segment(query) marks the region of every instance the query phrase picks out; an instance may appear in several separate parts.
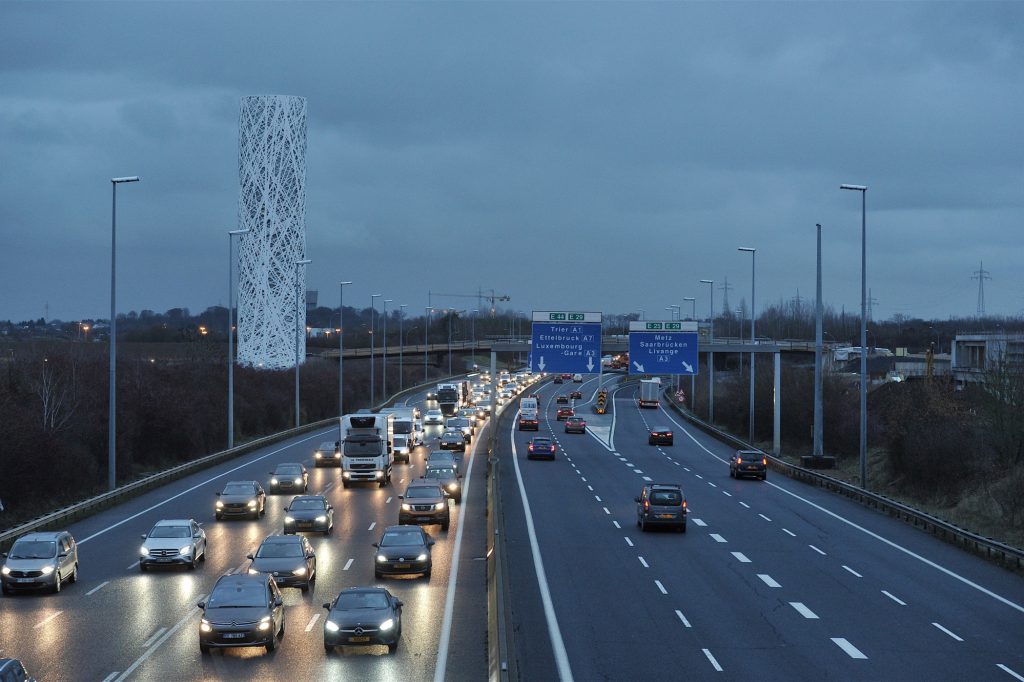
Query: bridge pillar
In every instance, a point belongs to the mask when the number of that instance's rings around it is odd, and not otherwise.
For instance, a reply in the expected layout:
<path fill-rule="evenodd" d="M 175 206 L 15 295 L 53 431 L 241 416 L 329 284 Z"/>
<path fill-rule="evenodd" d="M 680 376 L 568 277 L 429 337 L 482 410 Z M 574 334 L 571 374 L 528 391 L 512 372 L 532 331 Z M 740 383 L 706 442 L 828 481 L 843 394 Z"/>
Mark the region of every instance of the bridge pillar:
<path fill-rule="evenodd" d="M 708 396 L 708 407 L 709 411 L 708 418 L 708 423 L 714 425 L 714 418 L 713 420 L 714 408 L 714 353 L 711 351 L 708 352 L 709 383 Z"/>
<path fill-rule="evenodd" d="M 777 350 L 774 354 L 774 376 L 773 399 L 774 414 L 773 415 L 773 455 L 780 456 L 781 447 L 781 352 Z"/>

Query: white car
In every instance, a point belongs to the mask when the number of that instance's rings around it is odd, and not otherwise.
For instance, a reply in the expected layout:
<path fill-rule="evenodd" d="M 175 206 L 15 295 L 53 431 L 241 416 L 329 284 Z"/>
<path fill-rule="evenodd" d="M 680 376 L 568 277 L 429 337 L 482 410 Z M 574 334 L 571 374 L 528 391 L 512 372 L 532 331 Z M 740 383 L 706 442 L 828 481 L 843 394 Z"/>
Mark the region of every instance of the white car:
<path fill-rule="evenodd" d="M 444 422 L 444 415 L 440 409 L 428 409 L 425 414 L 423 421 L 424 425 L 442 425 Z"/>
<path fill-rule="evenodd" d="M 191 569 L 196 568 L 198 561 L 205 561 L 207 548 L 206 533 L 194 519 L 177 519 L 175 520 L 162 520 L 156 523 L 149 533 L 142 535 L 143 543 L 140 549 L 139 567 L 143 573 L 152 566 L 184 565 Z"/>

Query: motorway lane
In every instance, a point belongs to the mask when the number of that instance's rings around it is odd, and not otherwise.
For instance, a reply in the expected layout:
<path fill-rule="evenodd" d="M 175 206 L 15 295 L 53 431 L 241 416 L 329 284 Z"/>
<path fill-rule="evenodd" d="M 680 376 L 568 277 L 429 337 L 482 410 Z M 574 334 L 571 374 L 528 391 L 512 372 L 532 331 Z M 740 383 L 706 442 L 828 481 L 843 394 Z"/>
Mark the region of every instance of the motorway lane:
<path fill-rule="evenodd" d="M 957 570 L 970 563 L 973 576 L 1011 596 L 1020 594 L 1020 579 L 845 499 L 789 481 L 763 483 L 728 479 L 726 467 L 676 430 L 676 446 L 657 449 L 646 444 L 647 424 L 667 422 L 667 415 L 638 410 L 626 390 L 617 399 L 616 441 L 622 460 L 597 443 L 591 448 L 555 431 L 579 469 L 570 469 L 579 483 L 566 485 L 564 474 L 533 476 L 531 471 L 547 462 L 521 462 L 535 518 L 558 517 L 560 524 L 545 542 L 545 524 L 538 525 L 545 565 L 574 674 L 579 678 L 632 679 L 645 673 L 648 659 L 655 661 L 654 674 L 669 661 L 684 661 L 691 672 L 735 679 L 817 679 L 829 674 L 841 679 L 1010 679 L 998 663 L 1018 672 L 1024 668 L 1010 643 L 1022 641 L 1020 613 L 912 559 L 905 566 L 905 555 L 781 491 L 786 488 L 863 525 L 884 525 L 885 535 L 914 546 L 923 544 L 931 557 L 955 555 Z M 683 482 L 692 511 L 688 535 L 636 532 L 633 498 L 645 478 Z M 593 621 L 608 609 L 605 594 L 626 594 L 636 613 L 611 619 L 612 634 L 595 634 Z M 559 578 L 559 557 L 600 556 L 600 562 L 586 567 L 583 581 L 577 568 Z M 974 632 L 970 620 L 980 598 L 987 601 L 993 624 Z M 617 637 L 636 654 L 625 667 L 606 654 Z M 651 593 L 673 603 L 668 616 L 654 617 L 647 602 Z M 654 654 L 636 651 L 636 637 L 662 643 Z M 831 638 L 845 637 L 870 657 L 868 661 L 850 657 L 858 651 Z M 518 492 L 509 489 L 505 470 L 502 502 L 518 501 Z M 581 488 L 592 497 L 582 515 L 575 490 Z M 707 447 L 728 456 L 728 449 L 697 432 Z M 613 525 L 592 520 L 608 507 Z M 543 648 L 544 636 L 523 644 L 527 650 Z M 608 589 L 605 574 L 616 575 L 622 584 Z M 628 552 L 632 568 L 621 569 L 620 554 Z M 689 653 L 679 654 L 677 639 L 689 643 Z M 521 670 L 542 672 L 520 659 Z M 602 528 L 615 535 L 613 543 L 601 535 Z M 580 589 L 580 582 L 594 583 L 593 589 Z M 528 553 L 515 555 L 532 565 Z M 951 633 L 966 639 L 961 647 Z M 518 541 L 510 528 L 507 541 Z M 623 621 L 629 630 L 617 632 Z"/>
<path fill-rule="evenodd" d="M 307 435 L 196 474 L 71 526 L 80 544 L 80 582 L 57 595 L 20 595 L 0 600 L 0 649 L 23 660 L 43 680 L 113 679 L 129 671 L 133 679 L 155 679 L 170 676 L 189 679 L 246 679 L 259 675 L 273 679 L 284 673 L 311 680 L 335 673 L 431 680 L 434 672 L 453 549 L 453 540 L 462 508 L 453 505 L 451 529 L 447 534 L 434 525 L 427 530 L 435 538 L 433 578 L 379 580 L 405 601 L 403 635 L 397 654 L 387 657 L 385 647 L 343 650 L 326 659 L 322 645 L 323 604 L 344 587 L 378 583 L 373 577 L 374 543 L 385 526 L 397 523 L 398 495 L 411 477 L 420 475 L 428 448 L 421 448 L 410 466 L 397 464 L 391 488 L 341 488 L 339 469 L 312 469 L 312 451 L 320 441 L 336 438 L 334 429 Z M 267 655 L 260 649 L 235 649 L 201 658 L 197 644 L 198 609 L 194 607 L 223 572 L 246 569 L 246 556 L 265 536 L 281 531 L 288 495 L 268 496 L 266 517 L 258 521 L 214 521 L 213 512 L 214 493 L 228 480 L 257 479 L 265 484 L 274 463 L 303 460 L 310 469 L 310 492 L 324 492 L 336 509 L 334 536 L 310 536 L 317 553 L 318 577 L 308 595 L 293 588 L 283 590 L 286 604 L 286 635 L 276 653 Z M 208 533 L 209 559 L 196 571 L 153 571 L 141 574 L 136 566 L 139 538 L 157 519 L 195 516 Z M 476 608 L 474 614 L 458 614 L 474 627 L 462 626 L 459 645 L 485 651 L 485 591 L 460 582 L 456 591 L 477 590 L 459 601 L 465 608 Z M 486 661 L 453 658 L 448 670 L 450 678 L 483 677 L 486 673 Z M 482 524 L 484 498 L 471 494 L 464 500 L 470 528 Z M 467 545 L 461 553 L 483 552 Z M 459 668 L 455 665 L 478 665 L 478 669 Z M 432 442 L 441 430 L 432 429 Z"/>

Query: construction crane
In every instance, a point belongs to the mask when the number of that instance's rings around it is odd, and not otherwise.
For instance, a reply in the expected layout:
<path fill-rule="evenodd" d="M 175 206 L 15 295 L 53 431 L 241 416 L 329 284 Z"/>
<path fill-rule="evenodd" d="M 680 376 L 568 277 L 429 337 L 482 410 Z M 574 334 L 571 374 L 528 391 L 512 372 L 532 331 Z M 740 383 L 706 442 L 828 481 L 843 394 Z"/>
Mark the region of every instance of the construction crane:
<path fill-rule="evenodd" d="M 475 294 L 448 293 L 428 292 L 428 305 L 432 305 L 432 296 L 468 298 L 476 298 L 478 301 L 478 308 L 483 300 L 488 300 L 490 304 L 490 315 L 493 319 L 496 313 L 495 304 L 496 301 L 509 301 L 512 299 L 507 295 L 496 295 L 494 289 L 484 290 L 481 289 Z M 485 295 L 488 290 L 491 295 Z"/>

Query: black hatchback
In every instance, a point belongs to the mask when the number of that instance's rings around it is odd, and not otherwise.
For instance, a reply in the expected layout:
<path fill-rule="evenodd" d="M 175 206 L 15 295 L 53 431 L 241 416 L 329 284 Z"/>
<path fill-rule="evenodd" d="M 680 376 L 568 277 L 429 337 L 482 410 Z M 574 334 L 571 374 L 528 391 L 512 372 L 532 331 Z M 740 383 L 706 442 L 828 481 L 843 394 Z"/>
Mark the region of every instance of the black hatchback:
<path fill-rule="evenodd" d="M 279 589 L 267 574 L 254 575 L 226 575 L 219 578 L 208 599 L 197 604 L 203 612 L 199 627 L 199 646 L 202 654 L 208 654 L 211 648 L 265 646 L 268 652 L 276 649 L 278 637 L 283 636 L 285 625 L 285 615 L 283 601 Z"/>
<path fill-rule="evenodd" d="M 730 459 L 730 468 L 729 473 L 732 478 L 750 477 L 759 478 L 766 481 L 767 467 L 767 460 L 764 454 L 758 451 L 746 450 L 741 450 L 734 453 Z"/>

